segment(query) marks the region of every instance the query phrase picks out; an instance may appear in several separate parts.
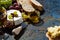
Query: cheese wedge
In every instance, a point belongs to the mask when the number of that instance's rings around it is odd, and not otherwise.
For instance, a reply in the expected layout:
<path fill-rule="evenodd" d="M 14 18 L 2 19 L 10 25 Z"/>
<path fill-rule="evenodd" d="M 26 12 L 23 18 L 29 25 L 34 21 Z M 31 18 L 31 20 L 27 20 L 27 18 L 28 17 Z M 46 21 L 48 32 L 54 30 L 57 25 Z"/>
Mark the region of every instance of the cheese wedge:
<path fill-rule="evenodd" d="M 16 35 L 18 35 L 22 29 L 22 26 L 20 26 L 12 30 L 12 34 L 13 33 Z"/>

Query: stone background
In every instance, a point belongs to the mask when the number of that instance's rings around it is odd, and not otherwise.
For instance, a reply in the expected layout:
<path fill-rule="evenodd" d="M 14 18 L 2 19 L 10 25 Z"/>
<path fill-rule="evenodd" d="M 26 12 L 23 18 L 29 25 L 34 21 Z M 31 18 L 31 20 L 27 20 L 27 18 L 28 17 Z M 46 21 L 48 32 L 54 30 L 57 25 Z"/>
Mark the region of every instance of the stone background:
<path fill-rule="evenodd" d="M 45 34 L 46 34 L 47 27 L 55 26 L 59 26 L 60 24 L 60 0 L 37 0 L 43 5 L 45 12 L 41 17 L 42 20 L 43 18 L 44 24 L 35 26 L 35 25 L 30 24 L 29 26 L 28 24 L 28 26 L 25 30 L 24 34 L 19 38 L 16 39 L 19 40 L 48 40 L 48 39 Z M 9 35 L 9 38 L 5 40 L 15 40 L 13 35 Z"/>

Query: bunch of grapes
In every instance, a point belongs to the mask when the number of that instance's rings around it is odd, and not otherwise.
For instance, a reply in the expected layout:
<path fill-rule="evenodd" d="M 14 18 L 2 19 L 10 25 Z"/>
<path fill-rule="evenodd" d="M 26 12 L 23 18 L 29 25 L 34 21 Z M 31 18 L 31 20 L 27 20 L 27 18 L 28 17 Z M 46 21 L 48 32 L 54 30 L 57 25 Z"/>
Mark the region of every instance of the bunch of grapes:
<path fill-rule="evenodd" d="M 9 9 L 17 9 L 17 10 L 21 9 L 21 6 L 16 3 L 12 3 L 14 4 L 10 6 Z"/>
<path fill-rule="evenodd" d="M 19 4 L 16 2 L 14 3 L 12 3 L 14 4 L 10 6 L 9 9 L 12 9 L 19 10 L 20 12 L 24 12 L 24 10 L 23 10 L 21 5 L 17 5 Z"/>
<path fill-rule="evenodd" d="M 21 8 L 23 7 L 19 4 L 19 6 L 16 0 L 13 0 L 12 4 L 14 4 L 10 6 L 9 9 L 13 9 L 18 10 L 22 12 L 25 11 Z"/>

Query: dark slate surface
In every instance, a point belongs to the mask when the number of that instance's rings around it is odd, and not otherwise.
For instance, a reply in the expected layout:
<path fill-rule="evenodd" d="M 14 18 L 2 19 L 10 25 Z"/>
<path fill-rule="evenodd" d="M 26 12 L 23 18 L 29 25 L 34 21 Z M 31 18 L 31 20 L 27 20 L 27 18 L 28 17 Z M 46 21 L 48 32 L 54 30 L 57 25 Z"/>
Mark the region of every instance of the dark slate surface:
<path fill-rule="evenodd" d="M 45 34 L 46 34 L 46 31 L 47 27 L 56 26 L 56 25 L 59 26 L 60 24 L 60 0 L 38 0 L 43 6 L 45 11 L 44 15 L 41 16 L 41 20 L 42 18 L 44 22 L 45 23 L 39 26 L 35 26 L 30 24 L 31 25 L 27 25 L 29 26 L 25 29 L 25 31 L 23 35 L 21 33 L 22 36 L 21 37 L 16 39 L 17 40 L 48 40 L 48 39 Z M 8 39 L 5 40 L 15 40 L 13 35 L 9 35 Z M 16 37 L 18 37 L 17 35 Z"/>

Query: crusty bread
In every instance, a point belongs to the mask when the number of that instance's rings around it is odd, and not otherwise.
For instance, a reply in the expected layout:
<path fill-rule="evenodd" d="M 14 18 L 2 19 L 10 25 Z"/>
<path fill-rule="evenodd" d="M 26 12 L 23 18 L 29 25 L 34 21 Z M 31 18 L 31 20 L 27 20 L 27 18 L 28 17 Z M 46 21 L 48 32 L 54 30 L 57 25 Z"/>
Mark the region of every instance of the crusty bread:
<path fill-rule="evenodd" d="M 46 34 L 46 38 L 47 36 L 49 40 L 55 40 L 50 37 L 48 31 Z"/>
<path fill-rule="evenodd" d="M 17 3 L 23 5 L 23 3 L 27 2 L 25 1 L 27 0 L 17 0 Z"/>
<path fill-rule="evenodd" d="M 47 31 L 46 36 L 50 39 L 56 40 L 60 40 L 60 26 L 57 26 L 53 27 L 49 27 L 47 28 L 48 32 Z"/>
<path fill-rule="evenodd" d="M 34 0 L 30 0 L 31 5 L 35 8 L 41 11 L 43 10 L 43 7 L 38 1 Z"/>
<path fill-rule="evenodd" d="M 18 4 L 21 4 L 24 11 L 29 12 L 34 12 L 35 10 L 32 5 L 31 6 L 30 0 L 17 0 Z"/>
<path fill-rule="evenodd" d="M 35 10 L 31 5 L 27 4 L 23 4 L 22 7 L 26 12 L 34 12 Z"/>

